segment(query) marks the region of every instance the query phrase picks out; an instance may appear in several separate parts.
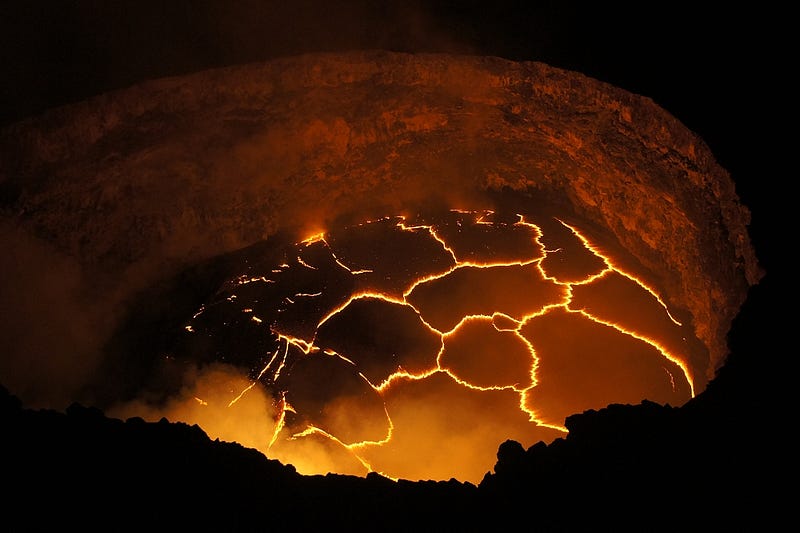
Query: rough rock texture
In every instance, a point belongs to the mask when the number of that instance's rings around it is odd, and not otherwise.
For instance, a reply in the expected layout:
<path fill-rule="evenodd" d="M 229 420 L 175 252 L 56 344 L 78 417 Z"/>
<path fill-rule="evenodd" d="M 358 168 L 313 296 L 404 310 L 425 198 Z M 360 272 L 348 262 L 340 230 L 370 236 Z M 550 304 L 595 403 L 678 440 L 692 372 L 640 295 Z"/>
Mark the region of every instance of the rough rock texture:
<path fill-rule="evenodd" d="M 420 206 L 486 207 L 495 192 L 516 195 L 522 200 L 557 202 L 563 212 L 607 231 L 646 268 L 653 272 L 669 303 L 690 312 L 698 336 L 710 350 L 709 378 L 728 353 L 724 338 L 750 287 L 763 276 L 748 237 L 749 210 L 739 202 L 730 175 L 720 167 L 704 142 L 653 101 L 587 77 L 538 63 L 517 63 L 493 57 L 400 54 L 375 51 L 343 54 L 308 55 L 154 81 L 55 110 L 13 125 L 0 132 L 0 203 L 5 219 L 54 244 L 113 289 L 146 285 L 195 261 L 241 248 L 284 230 L 301 233 L 325 227 L 338 219 L 393 214 Z"/>

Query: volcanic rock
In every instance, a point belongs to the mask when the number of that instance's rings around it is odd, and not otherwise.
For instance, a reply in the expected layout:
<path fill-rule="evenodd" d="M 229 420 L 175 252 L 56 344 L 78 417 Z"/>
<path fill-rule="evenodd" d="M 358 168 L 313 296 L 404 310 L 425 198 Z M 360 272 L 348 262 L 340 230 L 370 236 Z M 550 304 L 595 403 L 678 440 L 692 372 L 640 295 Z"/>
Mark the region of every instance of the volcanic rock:
<path fill-rule="evenodd" d="M 249 246 L 281 232 L 300 237 L 338 223 L 433 208 L 550 209 L 568 220 L 579 220 L 619 245 L 645 270 L 672 307 L 682 310 L 709 352 L 708 378 L 723 364 L 727 353 L 725 337 L 750 288 L 763 274 L 748 236 L 749 210 L 739 200 L 728 172 L 719 165 L 705 142 L 650 99 L 582 75 L 534 62 L 514 62 L 500 58 L 374 51 L 300 56 L 152 81 L 53 110 L 6 127 L 0 133 L 0 206 L 3 224 L 35 238 L 75 261 L 107 306 L 124 305 L 133 294 L 200 261 Z"/>

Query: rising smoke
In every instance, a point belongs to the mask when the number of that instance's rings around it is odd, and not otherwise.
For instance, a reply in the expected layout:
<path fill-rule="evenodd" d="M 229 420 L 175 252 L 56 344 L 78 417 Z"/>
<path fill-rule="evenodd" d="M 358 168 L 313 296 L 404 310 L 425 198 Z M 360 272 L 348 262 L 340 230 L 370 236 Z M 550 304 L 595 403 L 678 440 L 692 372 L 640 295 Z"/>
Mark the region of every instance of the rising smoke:
<path fill-rule="evenodd" d="M 10 221 L 0 221 L 0 240 L 3 244 L 3 252 L 0 256 L 0 335 L 3 341 L 0 363 L 0 376 L 5 386 L 29 406 L 63 409 L 76 399 L 81 388 L 89 382 L 103 357 L 102 347 L 119 317 L 111 304 L 86 277 L 79 261 L 56 249 L 53 244 L 37 237 Z"/>

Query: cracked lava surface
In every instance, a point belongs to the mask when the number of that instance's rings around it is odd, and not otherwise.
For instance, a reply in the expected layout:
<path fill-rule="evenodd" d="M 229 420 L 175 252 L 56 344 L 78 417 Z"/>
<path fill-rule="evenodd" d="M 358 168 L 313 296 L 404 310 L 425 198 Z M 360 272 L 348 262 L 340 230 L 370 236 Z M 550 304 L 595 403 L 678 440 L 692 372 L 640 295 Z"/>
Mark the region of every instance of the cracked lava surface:
<path fill-rule="evenodd" d="M 692 398 L 703 367 L 692 365 L 694 334 L 675 318 L 657 292 L 639 278 L 626 271 L 577 228 L 556 218 L 524 216 L 502 217 L 491 211 L 451 211 L 432 217 L 393 216 L 316 234 L 290 247 L 279 264 L 251 260 L 188 320 L 169 358 L 230 365 L 247 373 L 246 385 L 231 385 L 224 389 L 223 403 L 235 423 L 261 428 L 252 446 L 305 474 L 338 473 L 360 475 L 373 471 L 395 479 L 455 479 L 478 482 L 492 466 L 499 444 L 510 438 L 527 446 L 565 436 L 565 417 L 614 403 L 640 403 L 643 399 L 678 406 Z M 255 418 L 244 404 L 259 389 L 269 401 L 269 416 Z M 197 394 L 193 400 L 203 407 L 216 400 Z"/>

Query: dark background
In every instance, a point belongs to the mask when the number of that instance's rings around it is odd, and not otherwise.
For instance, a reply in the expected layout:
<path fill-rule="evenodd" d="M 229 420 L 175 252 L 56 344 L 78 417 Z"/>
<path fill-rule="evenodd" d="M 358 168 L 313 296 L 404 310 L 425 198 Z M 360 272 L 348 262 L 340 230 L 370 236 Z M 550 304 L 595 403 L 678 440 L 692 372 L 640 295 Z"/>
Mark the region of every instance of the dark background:
<path fill-rule="evenodd" d="M 653 99 L 706 141 L 722 166 L 730 171 L 742 201 L 756 212 L 751 229 L 762 264 L 772 261 L 763 236 L 772 215 L 767 194 L 781 171 L 776 162 L 780 137 L 774 133 L 773 122 L 782 115 L 783 61 L 790 35 L 782 29 L 791 19 L 787 13 L 746 3 L 729 3 L 716 8 L 703 7 L 694 2 L 619 2 L 431 0 L 344 1 L 208 0 L 5 0 L 0 3 L 0 66 L 5 78 L 0 88 L 0 126 L 54 107 L 146 80 L 307 52 L 378 48 L 406 52 L 440 52 L 491 55 L 522 61 L 538 61 L 580 72 Z"/>

